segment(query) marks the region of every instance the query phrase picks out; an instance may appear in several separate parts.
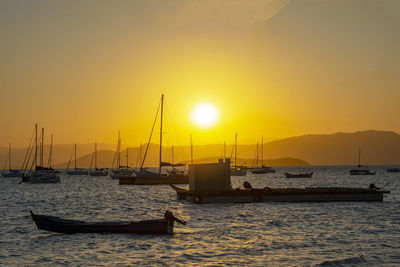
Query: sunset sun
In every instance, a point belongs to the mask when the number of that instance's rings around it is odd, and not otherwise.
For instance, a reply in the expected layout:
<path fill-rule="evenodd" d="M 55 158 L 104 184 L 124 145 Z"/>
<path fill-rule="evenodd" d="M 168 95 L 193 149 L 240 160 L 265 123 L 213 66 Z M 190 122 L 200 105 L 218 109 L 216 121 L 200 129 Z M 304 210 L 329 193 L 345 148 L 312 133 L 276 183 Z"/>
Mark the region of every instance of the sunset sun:
<path fill-rule="evenodd" d="M 205 102 L 203 103 L 198 104 L 192 109 L 191 114 L 191 119 L 193 123 L 200 127 L 205 128 L 213 126 L 218 120 L 219 118 L 219 112 L 217 108 L 213 105 L 209 103 Z"/>

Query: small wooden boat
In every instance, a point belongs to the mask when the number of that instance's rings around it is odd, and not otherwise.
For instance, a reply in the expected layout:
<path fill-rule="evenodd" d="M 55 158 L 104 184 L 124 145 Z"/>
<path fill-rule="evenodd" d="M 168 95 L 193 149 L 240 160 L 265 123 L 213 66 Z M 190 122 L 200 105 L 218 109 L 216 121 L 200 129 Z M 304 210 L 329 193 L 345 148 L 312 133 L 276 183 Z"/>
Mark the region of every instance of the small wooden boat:
<path fill-rule="evenodd" d="M 59 217 L 43 215 L 38 215 L 30 211 L 31 216 L 38 229 L 54 232 L 71 234 L 76 233 L 117 233 L 140 234 L 173 234 L 174 221 L 185 225 L 186 222 L 175 217 L 172 212 L 166 211 L 163 219 L 146 220 L 134 222 L 87 222 L 76 220 L 61 219 Z"/>
<path fill-rule="evenodd" d="M 400 172 L 400 168 L 389 168 L 388 167 L 387 172 Z"/>
<path fill-rule="evenodd" d="M 286 173 L 285 171 L 285 178 L 312 178 L 313 172 L 307 173 L 300 173 L 296 174 Z"/>

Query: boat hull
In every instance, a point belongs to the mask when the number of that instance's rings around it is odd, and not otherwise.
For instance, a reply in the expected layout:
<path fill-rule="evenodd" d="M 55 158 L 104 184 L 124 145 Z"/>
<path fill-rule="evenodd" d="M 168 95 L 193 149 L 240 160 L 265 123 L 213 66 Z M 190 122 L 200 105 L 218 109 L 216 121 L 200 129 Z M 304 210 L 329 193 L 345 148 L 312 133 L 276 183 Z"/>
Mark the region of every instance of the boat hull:
<path fill-rule="evenodd" d="M 254 169 L 250 171 L 254 174 L 263 174 L 269 173 L 273 173 L 277 172 L 273 169 L 269 169 L 266 168 L 262 169 Z"/>
<path fill-rule="evenodd" d="M 112 172 L 110 175 L 112 179 L 118 180 L 119 178 L 128 177 L 134 177 L 135 175 L 133 171 L 131 172 Z"/>
<path fill-rule="evenodd" d="M 119 180 L 119 184 L 123 185 L 127 185 L 131 184 L 136 185 L 159 185 L 168 184 L 166 185 L 175 184 L 188 184 L 188 176 L 139 176 L 135 177 L 120 177 Z"/>
<path fill-rule="evenodd" d="M 231 176 L 246 176 L 247 172 L 247 170 L 245 169 L 231 169 Z"/>
<path fill-rule="evenodd" d="M 42 172 L 38 171 L 40 172 L 36 172 L 26 175 L 22 176 L 22 182 L 27 182 L 32 184 L 43 183 L 59 183 L 61 182 L 60 177 L 56 174 L 52 172 Z"/>
<path fill-rule="evenodd" d="M 285 178 L 312 178 L 313 172 L 309 173 L 294 174 L 286 173 L 285 171 Z"/>
<path fill-rule="evenodd" d="M 396 172 L 394 173 L 400 172 L 400 168 L 390 168 L 386 170 L 388 171 L 386 172 Z"/>
<path fill-rule="evenodd" d="M 108 176 L 109 174 L 107 170 L 107 172 L 101 171 L 92 171 L 88 173 L 90 174 L 89 175 L 93 177 Z"/>
<path fill-rule="evenodd" d="M 84 170 L 70 170 L 72 171 L 67 171 L 68 176 L 69 175 L 73 175 L 71 176 L 75 175 L 77 176 L 80 175 L 88 175 L 89 173 L 88 171 Z"/>
<path fill-rule="evenodd" d="M 18 173 L 14 172 L 10 172 L 6 173 L 2 173 L 2 176 L 5 177 L 21 177 L 22 175 L 22 173 L 16 172 Z"/>
<path fill-rule="evenodd" d="M 269 188 L 263 189 L 243 189 L 231 190 L 226 192 L 200 193 L 190 192 L 189 190 L 170 185 L 176 191 L 178 200 L 187 200 L 196 204 L 215 203 L 240 203 L 263 202 L 330 202 L 353 201 L 383 201 L 383 193 L 391 193 L 387 191 L 378 191 L 360 188 L 308 188 L 304 189 L 298 188 L 280 188 L 273 189 Z"/>
<path fill-rule="evenodd" d="M 117 233 L 140 234 L 172 234 L 173 232 L 174 221 L 172 220 L 161 219 L 153 220 L 147 220 L 135 222 L 95 222 L 91 223 L 87 222 L 71 220 L 64 220 L 57 217 L 41 215 L 37 215 L 32 213 L 30 214 L 38 229 L 53 232 L 70 234 L 79 233 Z"/>
<path fill-rule="evenodd" d="M 350 171 L 350 175 L 374 175 L 377 173 L 375 172 L 367 171 L 351 170 Z"/>

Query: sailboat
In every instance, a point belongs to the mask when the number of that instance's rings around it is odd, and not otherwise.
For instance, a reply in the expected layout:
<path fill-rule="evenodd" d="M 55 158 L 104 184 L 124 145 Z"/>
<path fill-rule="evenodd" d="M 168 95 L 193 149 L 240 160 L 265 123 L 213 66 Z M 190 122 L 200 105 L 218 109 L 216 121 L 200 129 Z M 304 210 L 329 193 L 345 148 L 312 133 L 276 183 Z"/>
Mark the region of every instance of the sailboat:
<path fill-rule="evenodd" d="M 247 173 L 247 171 L 245 167 L 241 166 L 237 166 L 237 132 L 235 135 L 235 141 L 234 150 L 235 148 L 234 155 L 234 167 L 231 167 L 231 176 L 245 176 Z"/>
<path fill-rule="evenodd" d="M 164 95 L 162 94 L 159 106 L 157 110 L 156 115 L 150 135 L 149 141 L 147 144 L 144 156 L 140 166 L 140 168 L 135 177 L 119 177 L 119 184 L 131 184 L 144 185 L 167 184 L 188 184 L 188 175 L 177 175 L 173 173 L 167 174 L 161 174 L 162 167 L 175 167 L 172 163 L 162 161 L 162 140 L 163 119 L 164 99 Z M 157 118 L 159 109 L 160 109 L 160 136 L 159 159 L 159 163 L 158 172 L 149 171 L 148 169 L 144 168 L 144 164 L 149 147 Z"/>
<path fill-rule="evenodd" d="M 88 175 L 88 171 L 84 169 L 80 168 L 77 167 L 77 144 L 75 144 L 73 149 L 74 159 L 74 169 L 70 170 L 69 171 L 69 167 L 71 162 L 72 154 L 67 166 L 67 171 L 66 171 L 68 175 Z"/>
<path fill-rule="evenodd" d="M 303 170 L 303 172 L 300 168 L 298 173 L 289 173 L 285 172 L 284 174 L 286 179 L 287 178 L 312 178 L 313 173 L 312 171 L 310 172 L 308 171 L 307 173 L 307 170 Z"/>
<path fill-rule="evenodd" d="M 395 173 L 400 172 L 400 168 L 396 167 L 392 168 L 388 168 L 387 171 L 388 172 L 390 172 Z"/>
<path fill-rule="evenodd" d="M 360 160 L 361 150 L 360 148 L 358 151 L 358 162 L 357 169 L 351 169 L 350 171 L 350 175 L 375 175 L 376 173 L 377 172 L 373 172 L 366 168 L 362 168 L 362 167 L 366 167 L 360 164 Z"/>
<path fill-rule="evenodd" d="M 50 147 L 49 160 L 49 166 L 44 168 L 43 163 L 43 157 L 44 135 L 44 128 L 42 128 L 41 136 L 40 153 L 40 162 L 38 165 L 38 146 L 37 123 L 35 126 L 35 151 L 33 165 L 35 166 L 35 170 L 33 171 L 30 170 L 29 172 L 22 175 L 22 182 L 37 183 L 60 183 L 60 178 L 57 174 L 55 170 L 51 168 L 52 143 Z"/>
<path fill-rule="evenodd" d="M 179 167 L 184 167 L 185 165 L 186 164 L 181 164 L 179 163 L 175 164 L 174 161 L 174 150 L 172 145 L 171 148 L 171 157 L 172 155 L 171 165 L 172 169 L 167 170 L 168 176 L 179 176 L 184 177 L 188 175 L 186 171 L 181 169 L 176 168 Z"/>
<path fill-rule="evenodd" d="M 21 173 L 19 170 L 13 170 L 11 167 L 11 143 L 9 143 L 9 150 L 8 157 L 5 163 L 2 174 L 3 177 L 21 177 L 22 174 Z M 9 168 L 8 172 L 5 171 L 5 169 L 8 162 Z"/>
<path fill-rule="evenodd" d="M 94 153 L 92 157 L 92 162 L 94 156 L 95 165 L 95 169 L 90 171 L 89 170 L 89 175 L 92 176 L 96 177 L 101 176 L 108 176 L 108 170 L 106 169 L 101 168 L 97 168 L 97 143 L 95 143 L 95 149 Z"/>
<path fill-rule="evenodd" d="M 274 172 L 276 171 L 272 168 L 267 166 L 264 166 L 263 155 L 263 138 L 262 136 L 261 147 L 261 165 L 262 166 L 258 167 L 258 145 L 257 146 L 257 158 L 256 163 L 257 167 L 251 170 L 252 173 L 255 174 L 276 173 Z"/>
<path fill-rule="evenodd" d="M 127 147 L 126 152 L 126 166 L 122 166 L 121 163 L 121 145 L 120 132 L 118 132 L 118 143 L 116 153 L 117 165 L 117 169 L 112 170 L 111 174 L 110 175 L 112 179 L 118 179 L 121 177 L 131 177 L 135 175 L 134 172 L 135 171 L 131 168 L 129 168 L 129 152 Z M 113 164 L 114 166 L 114 161 Z"/>

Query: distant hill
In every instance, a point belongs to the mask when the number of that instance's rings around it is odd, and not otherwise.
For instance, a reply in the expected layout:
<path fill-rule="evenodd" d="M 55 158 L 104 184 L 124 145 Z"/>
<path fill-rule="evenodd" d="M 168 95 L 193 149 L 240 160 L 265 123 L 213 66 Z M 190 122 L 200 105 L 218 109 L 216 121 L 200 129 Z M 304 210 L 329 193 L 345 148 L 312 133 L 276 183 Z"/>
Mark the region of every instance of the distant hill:
<path fill-rule="evenodd" d="M 292 137 L 274 141 L 264 144 L 264 164 L 269 165 L 317 165 L 356 165 L 358 149 L 361 148 L 361 162 L 366 165 L 400 165 L 400 135 L 394 132 L 369 130 L 352 133 L 314 134 Z M 210 145 L 194 146 L 194 159 L 199 162 L 215 162 L 219 158 L 223 158 L 223 144 L 218 145 Z M 57 168 L 66 168 L 74 145 L 54 145 L 53 166 Z M 115 156 L 114 145 L 110 144 L 101 144 L 98 150 L 98 167 L 111 167 Z M 238 145 L 238 165 L 252 165 L 256 149 L 255 145 Z M 78 158 L 77 163 L 78 167 L 89 167 L 92 158 L 93 144 L 87 145 L 78 145 Z M 190 147 L 184 146 L 174 147 L 174 162 L 188 161 L 190 157 Z M 145 166 L 158 166 L 158 148 L 157 144 L 150 144 Z M 12 152 L 12 158 L 13 168 L 20 168 L 26 153 L 26 149 L 16 147 Z M 135 166 L 139 165 L 139 147 L 129 147 L 129 166 Z M 163 161 L 172 161 L 171 148 L 163 148 Z M 0 151 L 0 163 L 2 168 L 7 157 L 8 149 L 3 147 Z M 121 164 L 126 165 L 126 149 L 121 152 Z M 227 157 L 232 157 L 232 145 L 227 145 Z M 44 160 L 47 166 L 47 153 L 45 153 Z M 49 151 L 47 146 L 44 151 Z M 73 167 L 72 161 L 69 167 Z M 143 148 L 142 155 L 145 153 Z"/>
<path fill-rule="evenodd" d="M 366 165 L 400 165 L 400 135 L 394 132 L 368 130 L 352 133 L 338 133 L 326 135 L 308 135 L 293 137 L 267 143 L 264 148 L 266 158 L 274 158 L 286 156 L 303 159 L 313 165 L 355 165 L 357 162 L 358 149 L 361 148 L 361 162 Z"/>

